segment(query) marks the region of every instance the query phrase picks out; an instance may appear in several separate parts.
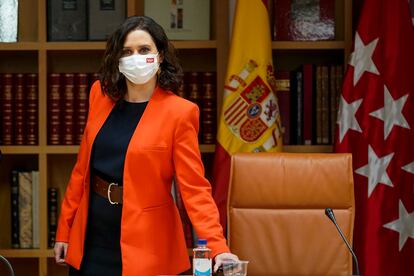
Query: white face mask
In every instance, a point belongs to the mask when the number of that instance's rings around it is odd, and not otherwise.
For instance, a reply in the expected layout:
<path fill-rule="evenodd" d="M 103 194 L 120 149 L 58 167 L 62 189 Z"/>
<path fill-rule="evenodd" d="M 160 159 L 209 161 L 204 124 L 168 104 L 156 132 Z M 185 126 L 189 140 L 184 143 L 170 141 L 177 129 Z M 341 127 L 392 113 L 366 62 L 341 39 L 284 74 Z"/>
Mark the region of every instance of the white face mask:
<path fill-rule="evenodd" d="M 136 54 L 126 57 L 120 58 L 119 63 L 119 71 L 130 81 L 135 84 L 143 84 L 149 81 L 157 72 L 159 67 L 158 58 L 158 54 L 149 54 L 143 55 Z"/>

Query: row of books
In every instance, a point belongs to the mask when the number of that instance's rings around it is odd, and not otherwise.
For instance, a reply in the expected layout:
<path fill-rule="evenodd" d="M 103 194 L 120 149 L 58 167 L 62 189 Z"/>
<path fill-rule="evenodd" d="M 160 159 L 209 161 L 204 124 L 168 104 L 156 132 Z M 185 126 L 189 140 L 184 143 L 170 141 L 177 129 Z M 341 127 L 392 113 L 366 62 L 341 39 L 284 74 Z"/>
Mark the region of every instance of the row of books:
<path fill-rule="evenodd" d="M 39 171 L 13 170 L 11 172 L 11 187 L 10 191 L 11 201 L 11 247 L 18 249 L 27 249 L 40 248 L 39 213 Z M 47 201 L 48 205 L 48 247 L 52 248 L 54 245 L 57 226 L 58 208 L 58 189 L 52 187 L 48 189 Z"/>
<path fill-rule="evenodd" d="M 11 242 L 12 248 L 40 248 L 39 231 L 39 171 L 26 171 L 12 170 L 11 173 Z"/>
<path fill-rule="evenodd" d="M 11 170 L 11 248 L 31 249 L 40 247 L 39 216 L 39 171 Z M 196 246 L 197 236 L 192 226 L 184 206 L 182 197 L 177 183 L 173 182 L 171 193 L 181 216 L 187 247 L 191 248 Z M 53 187 L 49 187 L 47 196 L 48 210 L 48 247 L 53 248 L 55 242 L 58 214 L 58 188 Z"/>
<path fill-rule="evenodd" d="M 38 145 L 38 74 L 0 74 L 0 109 L 1 127 L 0 144 L 7 145 Z"/>
<path fill-rule="evenodd" d="M 47 122 L 48 128 L 48 145 L 75 145 L 80 143 L 87 119 L 89 90 L 92 83 L 98 78 L 98 74 L 74 73 L 53 73 L 48 75 L 48 94 L 47 98 L 48 106 L 47 112 L 48 118 Z M 189 72 L 184 75 L 183 84 L 178 92 L 178 95 L 195 103 L 200 107 L 200 142 L 204 144 L 214 144 L 216 133 L 216 92 L 215 87 L 216 77 L 214 72 Z"/>
<path fill-rule="evenodd" d="M 104 40 L 126 19 L 126 0 L 104 0 L 77 1 L 69 0 L 48 0 L 47 21 L 49 41 L 61 41 Z M 269 10 L 273 39 L 278 40 L 335 40 L 335 0 L 310 0 L 306 1 L 290 0 L 269 0 Z M 182 1 L 146 0 L 144 13 L 154 18 L 164 27 L 170 39 L 209 39 L 209 12 L 210 4 L 208 0 L 193 1 Z M 7 42 L 17 42 L 17 29 L 18 13 L 17 0 L 4 0 L 3 8 L 0 13 L 0 41 Z M 1 18 L 8 18 L 10 21 L 2 23 Z"/>
<path fill-rule="evenodd" d="M 48 77 L 47 110 L 47 136 L 49 145 L 75 145 L 80 143 L 87 119 L 89 91 L 92 83 L 99 77 L 97 73 L 50 73 Z M 1 128 L 0 145 L 38 145 L 38 74 L 1 74 L 0 79 L 0 102 Z M 217 112 L 216 103 L 216 76 L 214 72 L 187 72 L 184 76 L 183 84 L 178 92 L 179 96 L 187 99 L 197 104 L 200 109 L 200 142 L 204 144 L 215 144 Z"/>
<path fill-rule="evenodd" d="M 106 40 L 111 33 L 123 22 L 126 17 L 126 0 L 94 0 L 84 1 L 62 0 L 48 0 L 47 18 L 48 38 L 49 41 L 63 41 L 102 40 Z"/>
<path fill-rule="evenodd" d="M 86 123 L 87 119 L 89 102 L 89 93 L 92 83 L 98 78 L 98 74 L 76 73 L 50 73 L 48 77 L 47 110 L 47 128 L 48 134 L 47 136 L 49 145 L 73 145 L 80 144 Z"/>
<path fill-rule="evenodd" d="M 103 1 L 91 0 L 87 6 L 85 2 L 62 0 L 48 0 L 48 28 L 49 40 L 104 40 L 124 20 L 126 12 L 126 5 L 125 0 L 119 1 L 109 0 Z M 335 40 L 335 0 L 309 0 L 305 1 L 291 0 L 269 0 L 268 3 L 273 39 L 282 41 L 291 40 Z M 184 1 L 145 0 L 145 14 L 155 19 L 165 30 L 170 39 L 204 40 L 209 38 L 209 16 L 210 0 Z"/>
<path fill-rule="evenodd" d="M 184 74 L 183 83 L 177 94 L 182 97 L 191 101 L 197 104 L 200 110 L 200 124 L 199 139 L 202 144 L 215 144 L 216 132 L 217 109 L 216 84 L 216 72 L 185 72 Z"/>
<path fill-rule="evenodd" d="M 275 75 L 277 80 L 277 94 L 281 116 L 283 133 L 283 142 L 287 145 L 294 145 L 331 144 L 334 140 L 333 138 L 334 134 L 339 102 L 339 98 L 341 94 L 343 74 L 343 65 L 325 65 L 303 64 L 299 70 L 290 72 L 284 71 L 276 71 Z"/>
<path fill-rule="evenodd" d="M 58 192 L 58 188 L 50 187 L 48 189 L 48 196 L 47 200 L 48 206 L 48 245 L 49 249 L 54 247 L 57 228 L 58 216 Z"/>

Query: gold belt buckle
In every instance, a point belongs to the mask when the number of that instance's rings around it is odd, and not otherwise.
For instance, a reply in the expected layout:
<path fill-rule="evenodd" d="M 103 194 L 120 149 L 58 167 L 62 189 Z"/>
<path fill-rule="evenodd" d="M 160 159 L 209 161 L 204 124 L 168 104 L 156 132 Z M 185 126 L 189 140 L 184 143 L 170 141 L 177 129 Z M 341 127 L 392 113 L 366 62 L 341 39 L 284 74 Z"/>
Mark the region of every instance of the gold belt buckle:
<path fill-rule="evenodd" d="M 110 203 L 110 204 L 115 205 L 115 204 L 119 204 L 119 202 L 113 201 L 111 199 L 111 187 L 114 186 L 118 186 L 118 184 L 116 183 L 110 183 L 108 187 L 107 193 L 108 199 Z"/>

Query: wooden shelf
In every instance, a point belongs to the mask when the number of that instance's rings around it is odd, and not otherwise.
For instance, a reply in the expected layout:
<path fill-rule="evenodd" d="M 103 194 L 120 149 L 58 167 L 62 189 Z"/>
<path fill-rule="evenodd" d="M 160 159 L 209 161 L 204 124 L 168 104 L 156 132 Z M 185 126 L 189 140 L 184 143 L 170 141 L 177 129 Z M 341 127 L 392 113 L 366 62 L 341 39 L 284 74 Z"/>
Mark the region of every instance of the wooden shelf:
<path fill-rule="evenodd" d="M 53 258 L 54 256 L 54 250 L 52 249 L 47 249 L 46 252 L 46 257 L 50 257 Z"/>
<path fill-rule="evenodd" d="M 84 42 L 47 42 L 41 45 L 41 47 L 47 50 L 89 50 L 105 50 L 106 42 L 102 41 L 86 41 Z M 214 49 L 218 46 L 215 40 L 207 40 L 205 41 L 172 41 L 175 48 L 180 49 Z M 10 47 L 12 50 L 13 48 L 11 45 Z"/>
<path fill-rule="evenodd" d="M 39 43 L 37 42 L 18 42 L 16 43 L 0 43 L 0 51 L 25 51 L 29 50 L 36 51 L 39 49 Z"/>
<path fill-rule="evenodd" d="M 208 144 L 200 144 L 200 151 L 203 153 L 214 153 L 215 151 L 215 146 L 213 143 L 212 145 Z"/>
<path fill-rule="evenodd" d="M 0 148 L 3 154 L 39 154 L 40 152 L 41 151 L 39 146 L 0 146 Z"/>
<path fill-rule="evenodd" d="M 48 154 L 77 154 L 79 150 L 79 146 L 75 145 L 76 146 L 47 146 L 45 152 Z"/>
<path fill-rule="evenodd" d="M 105 50 L 106 44 L 105 42 L 99 41 L 89 41 L 85 42 L 46 42 L 43 47 L 47 50 Z"/>
<path fill-rule="evenodd" d="M 287 145 L 283 146 L 283 152 L 302 153 L 309 153 L 313 152 L 318 153 L 332 153 L 333 151 L 333 146 L 331 145 Z"/>
<path fill-rule="evenodd" d="M 198 41 L 200 40 L 194 41 L 196 40 L 180 41 L 176 40 L 172 42 L 175 48 L 180 49 L 215 49 L 217 46 L 217 42 L 214 40 Z"/>
<path fill-rule="evenodd" d="M 0 255 L 1 255 L 7 258 L 28 258 L 32 257 L 34 258 L 46 256 L 46 252 L 44 250 L 36 249 L 0 249 Z"/>
<path fill-rule="evenodd" d="M 273 41 L 272 44 L 272 49 L 277 50 L 344 50 L 346 45 L 345 41 Z"/>

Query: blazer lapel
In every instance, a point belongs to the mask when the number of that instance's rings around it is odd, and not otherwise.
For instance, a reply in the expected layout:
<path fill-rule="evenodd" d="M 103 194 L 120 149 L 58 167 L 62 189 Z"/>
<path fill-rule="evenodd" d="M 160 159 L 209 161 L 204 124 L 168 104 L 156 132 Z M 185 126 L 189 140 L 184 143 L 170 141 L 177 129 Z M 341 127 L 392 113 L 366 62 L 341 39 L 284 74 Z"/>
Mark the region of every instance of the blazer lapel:
<path fill-rule="evenodd" d="M 89 149 L 91 152 L 92 146 L 99 131 L 102 127 L 112 110 L 115 105 L 115 102 L 111 100 L 108 96 L 106 96 L 102 99 L 102 103 L 96 103 L 97 105 L 95 110 L 93 114 L 91 114 L 92 118 L 93 118 L 89 126 L 89 134 L 88 138 L 90 143 L 90 149 Z"/>
<path fill-rule="evenodd" d="M 145 109 L 143 114 L 138 124 L 130 141 L 129 147 L 136 147 L 138 142 L 142 136 L 143 132 L 160 131 L 160 129 L 155 129 L 152 123 L 155 118 L 160 117 L 160 112 L 162 112 L 162 106 L 160 109 L 160 103 L 165 96 L 167 92 L 163 90 L 157 86 Z M 128 150 L 127 153 L 128 156 Z"/>
<path fill-rule="evenodd" d="M 115 102 L 111 100 L 108 96 L 104 96 L 100 102 L 99 101 L 93 102 L 94 106 L 91 110 L 91 121 L 88 122 L 87 130 L 88 132 L 87 137 L 88 155 L 85 182 L 84 181 L 86 191 L 88 192 L 89 183 L 90 175 L 90 161 L 92 149 L 95 139 L 99 131 L 108 117 L 112 110 L 115 105 Z M 99 90 L 97 93 L 101 93 Z"/>

